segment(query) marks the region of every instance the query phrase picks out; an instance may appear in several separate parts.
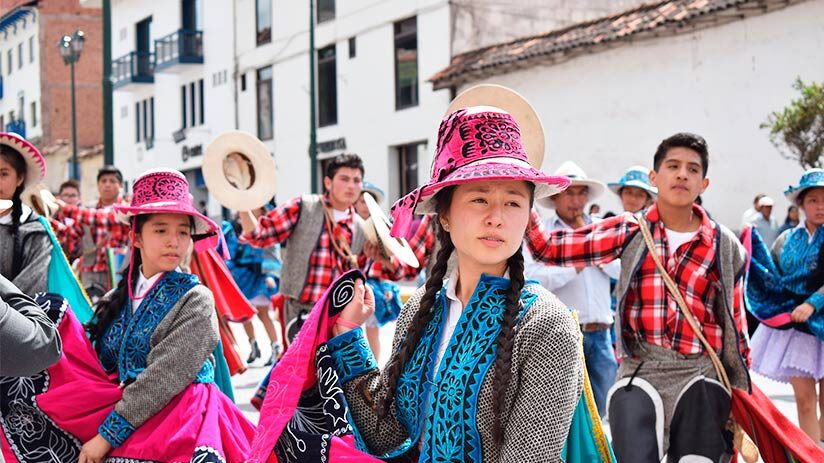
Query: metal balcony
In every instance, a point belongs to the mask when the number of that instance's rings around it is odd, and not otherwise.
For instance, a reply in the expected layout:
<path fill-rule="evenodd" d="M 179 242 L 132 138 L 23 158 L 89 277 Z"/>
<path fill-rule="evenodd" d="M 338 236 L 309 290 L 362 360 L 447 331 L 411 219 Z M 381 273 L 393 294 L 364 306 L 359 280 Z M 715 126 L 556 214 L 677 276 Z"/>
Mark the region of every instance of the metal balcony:
<path fill-rule="evenodd" d="M 159 72 L 175 72 L 181 69 L 178 65 L 194 65 L 203 64 L 203 31 L 180 29 L 172 33 L 156 40 L 155 41 L 156 64 L 155 69 Z"/>
<path fill-rule="evenodd" d="M 134 51 L 113 61 L 112 66 L 113 89 L 122 89 L 133 84 L 150 84 L 154 83 L 155 58 L 155 52 L 146 52 Z"/>

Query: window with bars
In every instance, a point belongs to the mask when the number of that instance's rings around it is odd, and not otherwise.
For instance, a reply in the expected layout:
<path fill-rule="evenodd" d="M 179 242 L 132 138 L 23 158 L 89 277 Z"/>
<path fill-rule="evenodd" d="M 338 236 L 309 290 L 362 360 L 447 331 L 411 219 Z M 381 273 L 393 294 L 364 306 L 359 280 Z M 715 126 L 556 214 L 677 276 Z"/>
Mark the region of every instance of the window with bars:
<path fill-rule="evenodd" d="M 182 85 L 180 89 L 181 101 L 181 127 L 182 129 L 203 125 L 205 121 L 204 80 L 201 79 Z"/>
<path fill-rule="evenodd" d="M 273 71 L 271 65 L 257 70 L 256 90 L 257 94 L 257 122 L 258 138 L 262 140 L 269 140 L 273 138 Z"/>
<path fill-rule="evenodd" d="M 395 84 L 396 110 L 417 106 L 419 97 L 418 93 L 417 30 L 416 16 L 394 24 Z"/>
<path fill-rule="evenodd" d="M 267 44 L 271 42 L 272 12 L 272 0 L 255 0 L 256 18 L 256 44 L 259 45 Z"/>
<path fill-rule="evenodd" d="M 335 0 L 317 0 L 316 7 L 316 23 L 320 23 L 333 20 L 335 17 Z"/>
<path fill-rule="evenodd" d="M 337 124 L 337 90 L 336 67 L 336 55 L 335 44 L 318 50 L 318 58 L 317 62 L 318 72 L 318 126 L 321 127 Z"/>

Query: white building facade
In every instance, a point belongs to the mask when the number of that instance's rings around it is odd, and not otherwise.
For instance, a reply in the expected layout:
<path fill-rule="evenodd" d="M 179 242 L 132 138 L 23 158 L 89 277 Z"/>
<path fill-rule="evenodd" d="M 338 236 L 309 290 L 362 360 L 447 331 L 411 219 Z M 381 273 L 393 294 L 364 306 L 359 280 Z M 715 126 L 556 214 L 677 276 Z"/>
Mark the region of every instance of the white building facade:
<path fill-rule="evenodd" d="M 220 215 L 220 206 L 209 200 L 201 171 L 202 155 L 209 142 L 220 133 L 235 128 L 234 86 L 232 79 L 234 57 L 232 44 L 233 24 L 230 20 L 234 6 L 232 0 L 185 0 L 177 2 L 134 0 L 113 1 L 112 28 L 114 135 L 114 160 L 129 183 L 145 170 L 160 167 L 170 167 L 182 171 L 188 178 L 196 206 L 205 201 L 210 216 Z"/>
<path fill-rule="evenodd" d="M 634 40 L 578 55 L 554 64 L 526 65 L 520 70 L 483 73 L 440 85 L 453 85 L 458 91 L 480 83 L 496 83 L 515 89 L 530 101 L 542 118 L 547 142 L 547 153 L 542 169 L 551 173 L 565 160 L 575 160 L 591 177 L 606 181 L 616 181 L 627 167 L 637 164 L 649 166 L 659 141 L 681 130 L 703 135 L 710 149 L 709 187 L 703 196 L 704 204 L 713 217 L 732 228 L 739 228 L 742 214 L 757 193 L 765 193 L 777 200 L 772 214 L 782 223 L 789 205 L 781 192 L 799 180 L 802 169 L 796 162 L 783 159 L 769 140 L 769 131 L 759 127 L 772 111 L 780 111 L 798 96 L 792 85 L 796 78 L 820 82 L 824 71 L 824 0 L 811 0 L 746 12 L 729 12 L 728 19 L 737 14 L 747 19 L 725 20 L 719 25 L 686 26 L 684 32 Z M 595 201 L 605 210 L 620 211 L 618 198 L 608 193 Z"/>
<path fill-rule="evenodd" d="M 40 108 L 41 98 L 41 69 L 39 53 L 40 41 L 37 9 L 31 7 L 21 7 L 13 10 L 0 20 L 0 127 L 4 130 L 22 134 L 30 139 L 39 139 L 42 134 L 42 128 Z"/>
<path fill-rule="evenodd" d="M 365 179 L 387 191 L 389 203 L 427 179 L 439 121 L 450 100 L 449 90 L 433 91 L 426 78 L 450 62 L 450 6 L 445 0 L 426 0 L 415 2 L 392 0 L 383 2 L 353 1 L 341 2 L 318 0 L 315 29 L 317 100 L 318 186 L 324 161 L 342 152 L 358 153 L 365 162 Z M 237 5 L 237 52 L 239 128 L 257 135 L 272 150 L 278 166 L 279 201 L 310 192 L 311 181 L 309 150 L 310 113 L 309 76 L 309 2 L 276 2 L 269 0 L 238 0 Z"/>

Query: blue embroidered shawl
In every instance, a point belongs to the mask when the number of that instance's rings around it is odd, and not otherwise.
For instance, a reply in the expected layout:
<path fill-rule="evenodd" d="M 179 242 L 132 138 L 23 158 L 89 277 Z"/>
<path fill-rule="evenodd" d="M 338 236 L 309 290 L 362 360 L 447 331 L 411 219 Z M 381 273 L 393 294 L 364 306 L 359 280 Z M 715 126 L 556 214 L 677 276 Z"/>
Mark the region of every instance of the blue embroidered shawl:
<path fill-rule="evenodd" d="M 424 429 L 422 455 L 428 455 L 431 461 L 482 461 L 482 447 L 476 421 L 479 392 L 483 381 L 496 356 L 497 345 L 495 341 L 501 329 L 506 302 L 505 297 L 510 284 L 509 279 L 483 275 L 461 315 L 441 361 L 437 376 L 433 378 L 438 346 L 444 326 L 447 301 L 444 287 L 437 296 L 435 313 L 399 379 L 396 394 L 397 417 L 415 438 L 408 440 L 395 454 L 403 453 L 415 443 Z M 520 317 L 528 310 L 538 297 L 525 289 L 520 296 L 523 306 Z"/>
<path fill-rule="evenodd" d="M 824 230 L 821 226 L 816 230 L 811 241 L 808 241 L 808 234 L 803 225 L 788 232 L 780 256 L 780 262 L 776 263 L 756 229 L 752 231 L 752 240 L 751 261 L 747 279 L 746 294 L 749 310 L 759 319 L 766 320 L 779 315 L 791 312 L 795 307 L 804 302 L 808 302 L 817 309 L 806 323 L 806 328 L 820 339 L 824 339 L 824 311 L 820 310 L 824 304 L 824 296 L 810 291 L 807 287 L 807 283 L 812 273 L 816 269 L 820 250 L 824 244 Z"/>
<path fill-rule="evenodd" d="M 103 368 L 110 373 L 118 370 L 120 383 L 127 383 L 134 380 L 146 367 L 148 356 L 151 349 L 151 338 L 156 328 L 182 296 L 199 283 L 197 276 L 176 272 L 168 272 L 161 278 L 145 297 L 139 308 L 132 314 L 131 301 L 127 301 L 126 305 L 109 327 L 101 340 L 100 357 Z M 207 359 L 194 382 L 205 383 L 214 382 L 214 365 Z"/>

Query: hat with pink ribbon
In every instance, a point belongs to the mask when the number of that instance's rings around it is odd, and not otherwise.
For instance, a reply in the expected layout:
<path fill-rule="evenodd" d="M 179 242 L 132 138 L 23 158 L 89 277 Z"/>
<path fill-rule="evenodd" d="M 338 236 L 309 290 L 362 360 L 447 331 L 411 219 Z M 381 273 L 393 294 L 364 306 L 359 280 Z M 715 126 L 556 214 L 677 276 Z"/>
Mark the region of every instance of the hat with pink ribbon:
<path fill-rule="evenodd" d="M 148 170 L 135 180 L 133 188 L 133 197 L 130 205 L 115 205 L 114 209 L 118 214 L 118 218 L 122 223 L 130 224 L 133 217 L 142 214 L 158 214 L 169 213 L 189 215 L 194 219 L 195 235 L 215 235 L 218 230 L 216 223 L 199 212 L 194 206 L 189 191 L 189 185 L 184 175 L 176 170 L 164 168 Z"/>
<path fill-rule="evenodd" d="M 568 177 L 548 175 L 530 164 L 522 143 L 520 128 L 513 117 L 504 110 L 490 106 L 474 106 L 453 111 L 440 123 L 436 153 L 433 162 L 430 181 L 398 200 L 391 209 L 394 222 L 390 235 L 397 237 L 406 235 L 412 224 L 413 214 L 423 214 L 435 212 L 435 196 L 442 188 L 471 182 L 523 180 L 535 184 L 534 198 L 539 199 L 560 193 L 570 185 Z"/>
<path fill-rule="evenodd" d="M 25 182 L 26 188 L 42 182 L 46 175 L 46 165 L 45 158 L 36 147 L 24 138 L 17 134 L 12 132 L 0 132 L 0 144 L 10 147 L 22 155 L 26 162 L 27 166 L 27 170 Z"/>

